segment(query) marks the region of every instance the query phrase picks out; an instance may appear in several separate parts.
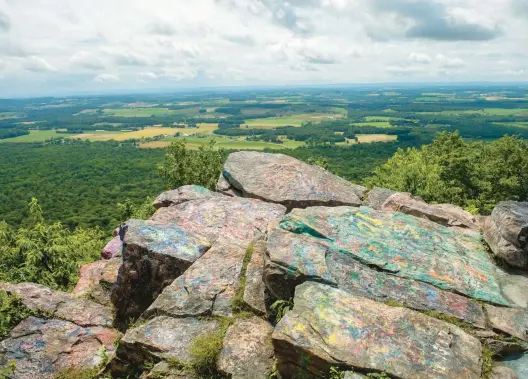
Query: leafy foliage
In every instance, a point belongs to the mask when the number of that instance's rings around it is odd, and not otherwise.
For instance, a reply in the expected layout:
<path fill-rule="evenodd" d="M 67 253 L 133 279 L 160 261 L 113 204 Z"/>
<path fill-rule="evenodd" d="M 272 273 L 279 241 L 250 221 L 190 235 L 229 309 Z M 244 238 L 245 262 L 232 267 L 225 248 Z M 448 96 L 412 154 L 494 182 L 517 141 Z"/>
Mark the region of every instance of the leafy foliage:
<path fill-rule="evenodd" d="M 282 300 L 278 300 L 273 303 L 270 307 L 270 317 L 271 321 L 275 324 L 279 322 L 284 316 L 286 313 L 290 311 L 293 307 L 293 298 L 288 301 Z"/>
<path fill-rule="evenodd" d="M 1 369 L 0 370 L 0 379 L 10 379 L 16 368 L 16 362 L 14 361 L 10 361 L 8 367 Z"/>
<path fill-rule="evenodd" d="M 137 207 L 128 197 L 124 203 L 118 203 L 118 207 L 120 211 L 120 220 L 123 222 L 127 220 L 132 219 L 145 220 L 150 218 L 154 214 L 155 210 L 152 204 L 153 200 L 151 197 L 147 197 L 145 201 Z"/>
<path fill-rule="evenodd" d="M 0 290 L 0 340 L 4 339 L 16 325 L 34 313 L 22 304 L 22 301 L 18 297 L 8 294 L 5 290 Z M 0 378 L 2 378 L 1 374 Z"/>
<path fill-rule="evenodd" d="M 340 369 L 337 367 L 330 367 L 328 378 L 329 379 L 344 379 L 345 377 L 345 372 Z"/>
<path fill-rule="evenodd" d="M 400 150 L 385 164 L 376 169 L 373 177 L 366 182 L 371 186 L 385 187 L 400 191 L 410 192 L 429 202 L 457 204 L 475 213 L 489 214 L 497 203 L 506 200 L 526 200 L 528 196 L 528 144 L 524 140 L 509 136 L 504 137 L 491 143 L 473 142 L 465 142 L 457 132 L 453 133 L 441 133 L 431 145 L 424 146 L 419 150 L 415 148 Z"/>
<path fill-rule="evenodd" d="M 318 166 L 326 170 L 327 170 L 329 166 L 329 162 L 327 158 L 325 157 L 310 157 L 307 162 L 308 164 Z"/>
<path fill-rule="evenodd" d="M 31 222 L 30 226 L 16 229 L 4 222 L 0 222 L 0 281 L 17 282 L 32 282 L 45 285 L 53 289 L 70 290 L 77 282 L 79 269 L 81 265 L 95 261 L 100 255 L 100 251 L 104 244 L 105 233 L 98 229 L 85 229 L 81 228 L 71 231 L 60 223 L 49 224 L 43 219 L 41 207 L 34 197 L 29 205 L 29 218 Z"/>
<path fill-rule="evenodd" d="M 209 189 L 214 189 L 221 172 L 224 160 L 223 155 L 223 149 L 215 149 L 215 141 L 211 140 L 207 146 L 202 146 L 196 150 L 191 150 L 187 148 L 184 140 L 171 143 L 165 156 L 165 162 L 158 167 L 160 176 L 164 179 L 168 188 L 177 188 L 186 185 L 194 184 L 202 186 Z"/>

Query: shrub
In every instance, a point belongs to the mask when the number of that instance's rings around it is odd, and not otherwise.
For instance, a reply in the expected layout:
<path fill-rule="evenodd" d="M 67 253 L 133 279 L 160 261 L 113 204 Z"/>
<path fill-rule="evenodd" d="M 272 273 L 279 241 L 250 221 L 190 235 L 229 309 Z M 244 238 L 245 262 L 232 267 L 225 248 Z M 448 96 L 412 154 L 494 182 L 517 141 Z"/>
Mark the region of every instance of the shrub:
<path fill-rule="evenodd" d="M 5 290 L 0 290 L 0 340 L 4 339 L 15 326 L 25 319 L 33 314 L 22 302 L 18 297 L 8 294 Z"/>

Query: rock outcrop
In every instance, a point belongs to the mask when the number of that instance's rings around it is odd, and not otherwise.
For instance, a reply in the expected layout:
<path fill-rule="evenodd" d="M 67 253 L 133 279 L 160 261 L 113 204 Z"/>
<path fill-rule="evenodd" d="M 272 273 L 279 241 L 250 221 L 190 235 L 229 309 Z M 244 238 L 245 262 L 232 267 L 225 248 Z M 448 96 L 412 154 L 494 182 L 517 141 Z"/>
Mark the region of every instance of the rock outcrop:
<path fill-rule="evenodd" d="M 493 211 L 490 218 L 485 222 L 484 231 L 485 238 L 494 253 L 510 265 L 524 269 L 528 268 L 528 202 L 519 202 L 507 201 L 499 204 Z"/>
<path fill-rule="evenodd" d="M 289 209 L 321 205 L 335 206 L 340 205 L 350 205 L 357 206 L 361 204 L 363 195 L 366 191 L 365 187 L 354 185 L 347 181 L 331 174 L 327 171 L 317 166 L 311 166 L 285 155 L 249 152 L 238 152 L 230 155 L 224 167 L 223 176 L 218 186 L 226 191 L 225 180 L 236 190 L 240 191 L 244 197 L 255 198 L 274 203 L 283 204 Z"/>
<path fill-rule="evenodd" d="M 71 295 L 34 284 L 0 284 L 0 288 L 19 299 L 34 315 L 21 322 L 0 345 L 0 370 L 15 362 L 15 372 L 8 379 L 52 379 L 66 368 L 101 370 L 112 377 L 191 379 L 214 375 L 236 379 L 262 379 L 279 376 L 290 379 L 339 377 L 358 379 L 384 373 L 397 379 L 476 379 L 489 372 L 487 355 L 493 355 L 492 378 L 524 378 L 528 373 L 528 285 L 526 243 L 528 219 L 526 203 L 502 202 L 485 223 L 485 237 L 495 254 L 517 269 L 496 266 L 480 234 L 481 220 L 452 205 L 432 205 L 410 195 L 377 187 L 369 192 L 323 170 L 282 155 L 244 152 L 230 154 L 215 193 L 199 186 L 187 186 L 163 193 L 153 202 L 157 210 L 149 221 L 128 220 L 106 248 L 103 260 L 81 267 L 79 282 Z M 112 327 L 118 325 L 124 336 Z"/>

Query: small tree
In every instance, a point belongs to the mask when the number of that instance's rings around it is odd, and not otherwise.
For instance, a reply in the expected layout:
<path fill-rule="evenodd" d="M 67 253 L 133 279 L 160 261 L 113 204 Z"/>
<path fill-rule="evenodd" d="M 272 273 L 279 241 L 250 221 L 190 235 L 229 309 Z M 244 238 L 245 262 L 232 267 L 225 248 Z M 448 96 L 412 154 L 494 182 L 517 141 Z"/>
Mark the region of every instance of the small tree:
<path fill-rule="evenodd" d="M 195 150 L 187 149 L 185 140 L 173 142 L 169 147 L 168 151 L 165 155 L 165 160 L 158 168 L 160 176 L 165 180 L 167 187 L 172 189 L 191 184 L 200 185 L 209 189 L 214 189 L 221 172 L 224 160 L 223 155 L 223 149 L 215 149 L 216 142 L 212 139 L 206 146 L 202 146 Z"/>

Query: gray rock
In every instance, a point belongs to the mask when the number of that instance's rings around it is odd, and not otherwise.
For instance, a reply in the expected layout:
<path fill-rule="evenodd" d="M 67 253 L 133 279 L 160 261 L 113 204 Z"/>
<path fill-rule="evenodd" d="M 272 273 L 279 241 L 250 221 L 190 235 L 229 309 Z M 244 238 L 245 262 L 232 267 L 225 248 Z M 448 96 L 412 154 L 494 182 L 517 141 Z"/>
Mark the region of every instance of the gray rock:
<path fill-rule="evenodd" d="M 243 297 L 244 302 L 254 313 L 263 315 L 266 314 L 266 297 L 265 293 L 266 287 L 263 280 L 264 272 L 264 262 L 266 250 L 266 243 L 263 239 L 254 244 L 252 257 L 246 269 L 246 280 Z"/>
<path fill-rule="evenodd" d="M 224 167 L 223 176 L 231 186 L 242 192 L 243 197 L 262 199 L 269 202 L 283 204 L 289 209 L 296 208 L 303 208 L 316 205 L 360 205 L 363 195 L 367 189 L 361 186 L 355 185 L 343 179 L 333 175 L 320 167 L 312 166 L 285 155 L 253 152 L 236 152 L 229 155 Z M 220 183 L 219 187 L 223 188 L 226 184 Z"/>
<path fill-rule="evenodd" d="M 404 308 L 392 307 L 318 283 L 307 282 L 296 288 L 294 308 L 283 317 L 276 327 L 272 337 L 279 370 L 281 374 L 292 378 L 307 374 L 311 377 L 324 377 L 331 366 L 342 365 L 363 371 L 384 371 L 395 377 L 409 379 L 442 378 L 479 379 L 481 372 L 481 353 L 482 347 L 479 341 L 456 326 Z"/>
<path fill-rule="evenodd" d="M 494 357 L 501 357 L 503 358 L 513 354 L 518 354 L 522 353 L 526 350 L 525 347 L 520 344 L 515 342 L 511 342 L 502 340 L 491 339 L 486 341 L 488 347 L 493 353 Z"/>
<path fill-rule="evenodd" d="M 7 376 L 11 379 L 52 379 L 58 374 L 68 369 L 89 369 L 97 367 L 104 362 L 105 355 L 111 357 L 115 354 L 114 342 L 121 336 L 115 330 L 98 326 L 92 327 L 83 327 L 64 320 L 46 320 L 34 317 L 29 317 L 12 330 L 9 337 L 0 343 L 0 370 L 8 367 L 10 362 L 15 362 L 15 369 L 14 374 Z"/>
<path fill-rule="evenodd" d="M 395 193 L 388 198 L 383 204 L 381 210 L 399 212 L 422 218 L 425 218 L 445 226 L 449 226 L 467 228 L 476 231 L 480 231 L 480 226 L 478 217 L 473 215 L 459 207 L 448 204 L 442 204 L 434 205 L 428 204 L 421 200 L 412 197 L 410 193 Z"/>
<path fill-rule="evenodd" d="M 204 198 L 219 197 L 224 196 L 219 193 L 213 192 L 203 187 L 195 185 L 187 185 L 174 190 L 168 191 L 161 194 L 154 200 L 153 205 L 156 209 L 173 205 L 177 205 L 188 201 L 200 199 Z"/>
<path fill-rule="evenodd" d="M 524 340 L 524 341 L 528 341 L 528 310 L 524 308 L 509 308 L 497 307 L 490 305 L 485 305 L 486 311 L 488 315 L 492 328 L 499 331 Z"/>
<path fill-rule="evenodd" d="M 520 379 L 513 370 L 507 367 L 503 366 L 494 366 L 492 370 L 491 377 L 490 375 L 489 379 Z"/>
<path fill-rule="evenodd" d="M 492 213 L 491 217 L 485 222 L 484 229 L 484 235 L 486 240 L 495 254 L 509 264 L 516 267 L 523 268 L 528 268 L 528 202 L 523 202 L 505 201 L 496 206 Z"/>
<path fill-rule="evenodd" d="M 271 335 L 273 331 L 273 327 L 267 322 L 257 317 L 244 320 L 242 319 L 237 320 L 228 330 L 225 336 L 223 346 L 218 363 L 218 368 L 233 379 L 265 379 L 272 368 L 273 364 L 273 346 L 271 343 Z"/>
<path fill-rule="evenodd" d="M 231 305 L 238 286 L 246 250 L 235 245 L 215 245 L 183 274 L 167 287 L 148 309 L 142 317 L 147 318 L 156 315 L 166 315 L 174 317 L 205 316 L 209 315 L 232 316 Z"/>
<path fill-rule="evenodd" d="M 397 192 L 388 189 L 376 187 L 369 191 L 363 203 L 365 205 L 376 210 L 380 210 L 385 201 L 391 196 Z"/>
<path fill-rule="evenodd" d="M 36 312 L 45 314 L 49 318 L 56 317 L 76 324 L 82 326 L 100 326 L 111 327 L 114 320 L 112 309 L 86 298 L 79 298 L 69 293 L 52 290 L 42 285 L 31 283 L 22 283 L 18 284 L 0 283 L 0 288 L 20 298 L 23 304 L 28 308 Z"/>
<path fill-rule="evenodd" d="M 526 272 L 507 272 L 497 266 L 496 270 L 497 276 L 503 295 L 513 306 L 524 308 L 528 308 L 528 276 Z"/>
<path fill-rule="evenodd" d="M 345 371 L 344 379 L 362 379 L 366 378 L 366 376 L 353 372 L 347 371 L 346 373 Z"/>
<path fill-rule="evenodd" d="M 118 279 L 112 290 L 112 301 L 116 308 L 118 319 L 123 322 L 130 318 L 137 318 L 143 311 L 147 309 L 166 286 L 179 276 L 210 248 L 211 244 L 207 238 L 199 234 L 185 230 L 173 224 L 164 224 L 148 221 L 130 220 L 127 224 L 127 231 L 124 239 L 123 264 L 119 270 Z"/>
<path fill-rule="evenodd" d="M 213 333 L 219 326 L 218 321 L 214 320 L 204 320 L 193 318 L 185 318 L 179 319 L 161 316 L 150 320 L 139 326 L 129 329 L 121 340 L 117 352 L 117 356 L 128 362 L 135 363 L 141 363 L 149 357 L 154 356 L 163 359 L 173 359 L 182 363 L 190 363 L 191 359 L 190 353 L 190 349 L 194 340 L 198 337 L 209 333 Z"/>
<path fill-rule="evenodd" d="M 107 306 L 111 306 L 110 292 L 113 285 L 116 281 L 118 276 L 118 271 L 122 263 L 122 258 L 113 258 L 109 260 L 101 260 L 81 266 L 80 271 L 79 280 L 72 292 L 78 297 L 87 296 L 97 302 Z"/>
<path fill-rule="evenodd" d="M 511 369 L 519 379 L 523 379 L 528 378 L 528 353 L 524 354 L 525 355 L 519 354 L 513 355 L 508 357 L 500 363 L 501 366 L 505 366 Z"/>

